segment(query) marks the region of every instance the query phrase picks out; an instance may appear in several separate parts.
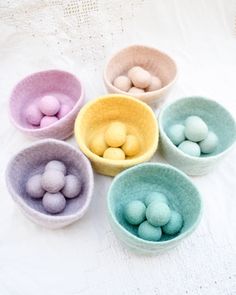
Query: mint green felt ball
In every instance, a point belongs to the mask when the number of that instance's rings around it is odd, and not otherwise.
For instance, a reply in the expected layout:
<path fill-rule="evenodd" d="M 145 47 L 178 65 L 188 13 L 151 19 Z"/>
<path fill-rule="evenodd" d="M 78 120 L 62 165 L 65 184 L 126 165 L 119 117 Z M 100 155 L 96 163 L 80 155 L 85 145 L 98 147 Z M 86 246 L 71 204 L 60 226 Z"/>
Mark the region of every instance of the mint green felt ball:
<path fill-rule="evenodd" d="M 167 132 L 168 136 L 173 143 L 174 145 L 178 145 L 185 140 L 185 126 L 181 124 L 174 124 L 176 125 L 172 125 Z"/>
<path fill-rule="evenodd" d="M 148 223 L 148 221 L 145 221 L 141 223 L 138 228 L 138 236 L 143 239 L 151 241 L 159 241 L 161 237 L 162 233 L 162 231 L 160 227 L 156 227 Z"/>
<path fill-rule="evenodd" d="M 148 206 L 151 202 L 156 201 L 163 202 L 167 204 L 168 204 L 168 202 L 167 198 L 163 193 L 157 192 L 151 192 L 145 199 L 145 205 Z"/>
<path fill-rule="evenodd" d="M 145 219 L 146 205 L 145 207 L 144 203 L 138 200 L 136 200 L 128 203 L 124 208 L 124 216 L 127 222 L 128 222 L 133 225 L 138 225 L 144 221 Z"/>
<path fill-rule="evenodd" d="M 183 141 L 178 147 L 181 151 L 189 155 L 190 156 L 199 157 L 201 153 L 201 152 L 200 148 L 198 144 L 194 142 L 186 140 L 187 141 Z"/>
<path fill-rule="evenodd" d="M 168 223 L 169 220 L 171 215 L 171 211 L 168 205 L 162 202 L 157 201 L 153 201 L 147 208 L 146 213 L 146 217 L 149 223 L 154 226 L 162 226 Z"/>
<path fill-rule="evenodd" d="M 217 146 L 219 141 L 218 138 L 214 132 L 210 131 L 209 131 L 207 136 L 203 141 L 199 142 L 199 145 L 202 153 L 206 154 L 211 153 L 215 150 Z"/>
<path fill-rule="evenodd" d="M 198 142 L 205 139 L 207 137 L 208 131 L 208 127 L 206 124 L 200 117 L 196 116 L 189 116 L 185 121 L 185 135 L 187 139 L 194 142 Z"/>
<path fill-rule="evenodd" d="M 171 211 L 171 215 L 170 219 L 168 223 L 162 227 L 162 231 L 166 234 L 171 235 L 173 235 L 179 232 L 181 229 L 183 225 L 183 219 L 180 213 L 179 213 L 175 211 Z"/>

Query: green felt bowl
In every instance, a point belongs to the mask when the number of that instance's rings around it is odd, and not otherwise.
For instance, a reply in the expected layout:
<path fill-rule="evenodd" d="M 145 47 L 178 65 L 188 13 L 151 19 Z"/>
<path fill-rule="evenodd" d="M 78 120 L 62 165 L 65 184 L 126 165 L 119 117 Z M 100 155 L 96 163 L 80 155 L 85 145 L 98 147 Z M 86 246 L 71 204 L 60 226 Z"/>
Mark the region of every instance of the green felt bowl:
<path fill-rule="evenodd" d="M 190 175 L 203 175 L 209 173 L 222 158 L 228 153 L 235 143 L 236 137 L 236 124 L 234 119 L 230 113 L 222 106 L 213 100 L 201 97 L 187 97 L 175 101 L 163 108 L 159 116 L 160 140 L 160 151 L 169 163 L 180 169 Z M 219 143 L 215 151 L 210 154 L 203 154 L 199 157 L 188 156 L 172 143 L 167 134 L 168 129 L 173 125 L 177 123 L 183 124 L 186 118 L 191 115 L 195 115 L 200 117 L 205 121 L 208 126 L 209 130 L 214 132 L 218 137 Z"/>
<path fill-rule="evenodd" d="M 172 248 L 176 246 L 183 239 L 194 231 L 198 224 L 201 218 L 202 208 L 202 202 L 201 197 L 197 189 L 188 177 L 179 170 L 168 165 L 151 163 L 144 163 L 131 168 L 121 173 L 115 177 L 109 190 L 107 199 L 109 220 L 112 228 L 115 234 L 120 241 L 134 251 L 141 254 L 157 254 Z M 183 215 L 184 225 L 180 232 L 174 236 L 163 235 L 160 241 L 156 242 L 144 240 L 138 237 L 137 232 L 138 227 L 128 224 L 124 217 L 123 210 L 125 205 L 132 200 L 139 200 L 144 201 L 146 196 L 152 191 L 157 191 L 161 192 L 167 196 L 170 208 L 176 210 Z"/>

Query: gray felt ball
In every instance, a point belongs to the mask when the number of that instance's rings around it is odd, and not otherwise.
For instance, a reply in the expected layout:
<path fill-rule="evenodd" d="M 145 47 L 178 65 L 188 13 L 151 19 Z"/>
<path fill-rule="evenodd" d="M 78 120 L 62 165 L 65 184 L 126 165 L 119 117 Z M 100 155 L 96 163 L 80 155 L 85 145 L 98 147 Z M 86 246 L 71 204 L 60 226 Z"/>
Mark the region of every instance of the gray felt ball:
<path fill-rule="evenodd" d="M 42 198 L 45 192 L 41 185 L 41 180 L 42 176 L 39 174 L 37 174 L 29 178 L 26 184 L 26 190 L 29 195 L 33 198 Z"/>
<path fill-rule="evenodd" d="M 65 178 L 65 183 L 64 187 L 62 191 L 63 195 L 68 198 L 74 198 L 78 196 L 80 192 L 82 187 L 82 183 L 81 182 L 76 176 L 72 175 L 67 175 Z"/>
<path fill-rule="evenodd" d="M 42 186 L 45 191 L 52 193 L 56 193 L 58 192 L 64 187 L 65 183 L 65 177 L 63 173 L 61 171 L 57 170 L 46 170 L 42 176 L 41 183 Z"/>
<path fill-rule="evenodd" d="M 44 209 L 48 212 L 54 214 L 62 212 L 65 209 L 66 205 L 66 200 L 64 196 L 59 192 L 54 194 L 49 193 L 45 193 L 42 202 Z"/>
<path fill-rule="evenodd" d="M 46 166 L 45 167 L 45 171 L 48 170 L 57 170 L 61 171 L 65 176 L 66 172 L 66 167 L 64 163 L 60 161 L 56 160 L 51 160 L 53 161 L 48 162 Z"/>

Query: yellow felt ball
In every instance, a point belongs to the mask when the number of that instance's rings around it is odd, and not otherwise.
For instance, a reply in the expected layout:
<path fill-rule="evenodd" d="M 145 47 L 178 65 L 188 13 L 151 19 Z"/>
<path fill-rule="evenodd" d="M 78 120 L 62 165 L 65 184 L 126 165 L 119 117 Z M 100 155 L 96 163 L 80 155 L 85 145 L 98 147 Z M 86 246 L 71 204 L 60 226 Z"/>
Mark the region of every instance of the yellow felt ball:
<path fill-rule="evenodd" d="M 108 144 L 107 146 L 104 136 L 104 134 L 102 133 L 98 133 L 100 134 L 95 135 L 92 140 L 90 144 L 90 150 L 94 153 L 99 156 L 103 156 L 104 151 L 108 148 Z"/>
<path fill-rule="evenodd" d="M 125 154 L 121 148 L 113 148 L 109 147 L 111 148 L 106 149 L 103 155 L 104 158 L 114 160 L 124 160 L 125 158 Z"/>
<path fill-rule="evenodd" d="M 105 140 L 107 144 L 111 147 L 115 147 L 114 148 L 122 146 L 125 142 L 126 138 L 126 125 L 120 122 L 114 122 L 110 124 L 105 133 Z"/>
<path fill-rule="evenodd" d="M 126 156 L 133 156 L 137 154 L 139 152 L 140 148 L 139 142 L 136 136 L 132 135 L 127 135 L 126 140 L 126 141 L 122 147 L 123 151 L 125 152 Z"/>

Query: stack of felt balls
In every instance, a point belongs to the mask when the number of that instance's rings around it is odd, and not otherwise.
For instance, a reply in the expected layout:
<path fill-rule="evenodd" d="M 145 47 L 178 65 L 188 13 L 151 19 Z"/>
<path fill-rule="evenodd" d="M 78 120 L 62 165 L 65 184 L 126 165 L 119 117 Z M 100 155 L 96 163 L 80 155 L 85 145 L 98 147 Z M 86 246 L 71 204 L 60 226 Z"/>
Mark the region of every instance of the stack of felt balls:
<path fill-rule="evenodd" d="M 127 204 L 124 208 L 124 217 L 129 224 L 133 225 L 138 226 L 138 236 L 144 240 L 155 241 L 159 241 L 163 234 L 170 235 L 174 235 L 178 233 L 181 229 L 183 225 L 183 219 L 180 213 L 174 210 L 171 210 L 168 203 L 168 200 L 165 195 L 159 192 L 151 192 L 146 198 L 144 202 L 137 200 L 132 201 Z"/>
<path fill-rule="evenodd" d="M 42 199 L 42 204 L 44 208 L 48 213 L 55 214 L 62 212 L 66 206 L 66 199 L 71 199 L 79 196 L 82 188 L 82 184 L 80 180 L 75 176 L 71 174 L 66 175 L 66 167 L 64 163 L 56 160 L 52 160 L 46 164 L 43 174 L 36 174 L 29 178 L 26 184 L 26 191 L 30 197 L 37 199 Z"/>

